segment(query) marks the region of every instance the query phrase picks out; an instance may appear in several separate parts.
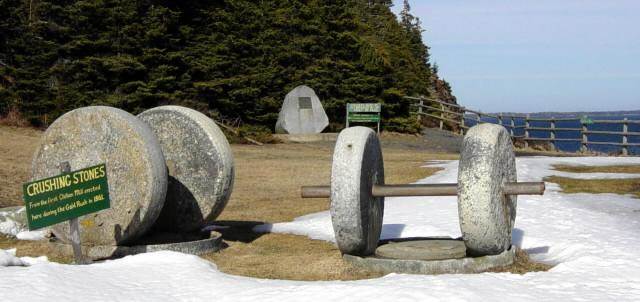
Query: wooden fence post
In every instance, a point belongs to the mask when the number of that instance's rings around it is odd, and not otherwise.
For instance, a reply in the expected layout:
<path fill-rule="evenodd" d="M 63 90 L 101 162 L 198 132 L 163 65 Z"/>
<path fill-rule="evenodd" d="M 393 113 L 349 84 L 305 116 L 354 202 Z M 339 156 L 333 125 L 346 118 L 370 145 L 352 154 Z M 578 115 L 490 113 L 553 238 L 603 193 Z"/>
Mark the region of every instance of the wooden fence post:
<path fill-rule="evenodd" d="M 576 152 L 588 153 L 590 145 L 610 145 L 621 146 L 621 155 L 627 156 L 634 151 L 629 148 L 640 144 L 629 143 L 629 137 L 639 134 L 629 130 L 629 124 L 638 123 L 628 118 L 616 120 L 591 120 L 585 116 L 579 119 L 561 117 L 557 119 L 553 116 L 549 118 L 533 117 L 529 114 L 523 115 L 513 115 L 500 113 L 494 115 L 488 114 L 491 119 L 497 119 L 497 124 L 509 129 L 509 133 L 512 139 L 523 138 L 525 150 L 535 146 L 535 141 L 550 142 L 550 148 L 558 150 L 558 142 L 571 141 L 580 143 L 580 150 Z M 466 134 L 467 117 L 472 125 L 474 121 L 478 124 L 495 122 L 482 120 L 484 113 L 477 111 L 471 110 L 459 105 L 445 103 L 420 97 L 411 99 L 419 101 L 418 110 L 418 121 L 422 120 L 421 114 L 439 120 L 439 130 L 445 130 L 445 119 L 449 124 L 448 131 L 462 135 Z M 622 131 L 595 131 L 587 126 L 594 124 L 623 124 Z M 589 134 L 601 134 L 617 136 L 622 136 L 622 142 L 616 141 L 607 142 L 589 141 Z M 557 131 L 571 131 L 580 133 L 581 138 L 558 138 Z M 580 127 L 558 127 L 556 122 L 571 121 L 580 120 Z M 531 131 L 549 132 L 549 137 L 533 137 Z M 531 122 L 549 122 L 548 128 L 542 126 L 534 127 Z M 524 126 L 517 126 L 517 119 L 524 119 Z M 466 116 L 467 110 L 477 117 Z M 518 129 L 524 129 L 524 135 L 519 135 Z M 461 126 L 459 132 L 454 130 L 457 125 Z M 505 125 L 504 118 L 510 119 Z M 457 121 L 455 115 L 461 115 Z M 440 109 L 436 105 L 431 103 L 438 103 Z M 454 109 L 448 109 L 450 105 Z M 434 112 L 440 111 L 440 115 Z M 529 141 L 534 141 L 533 145 Z"/>
<path fill-rule="evenodd" d="M 584 154 L 585 153 L 588 151 L 588 136 L 587 132 L 588 130 L 586 121 L 581 121 L 582 127 L 581 133 L 582 137 L 581 146 L 581 150 Z"/>
<path fill-rule="evenodd" d="M 465 124 L 465 108 L 463 107 L 461 108 L 462 112 L 460 126 L 460 135 L 464 135 L 464 134 L 465 128 L 464 130 Z"/>
<path fill-rule="evenodd" d="M 515 127 L 515 123 L 514 116 L 511 116 L 510 119 L 510 124 L 511 128 L 510 130 L 510 134 L 512 137 L 512 139 L 515 135 L 515 130 L 514 132 Z"/>
<path fill-rule="evenodd" d="M 529 131 L 530 123 L 529 118 L 530 120 L 530 114 L 527 114 L 525 118 L 524 138 L 524 144 L 525 148 L 528 148 L 529 146 L 528 140 L 529 138 Z"/>
<path fill-rule="evenodd" d="M 555 142 L 556 134 L 554 128 L 555 130 L 555 119 L 553 116 L 550 121 L 550 139 L 554 151 L 557 150 L 556 144 Z"/>
<path fill-rule="evenodd" d="M 626 156 L 629 152 L 628 151 L 628 145 L 627 147 L 628 141 L 628 135 L 627 137 L 628 129 L 628 118 L 625 117 L 623 123 L 623 129 L 622 144 L 623 142 L 622 150 L 622 154 Z"/>
<path fill-rule="evenodd" d="M 439 126 L 440 130 L 443 130 L 443 121 L 444 115 L 443 117 L 444 113 L 444 106 L 441 102 L 440 105 L 440 109 L 441 107 L 440 116 Z"/>

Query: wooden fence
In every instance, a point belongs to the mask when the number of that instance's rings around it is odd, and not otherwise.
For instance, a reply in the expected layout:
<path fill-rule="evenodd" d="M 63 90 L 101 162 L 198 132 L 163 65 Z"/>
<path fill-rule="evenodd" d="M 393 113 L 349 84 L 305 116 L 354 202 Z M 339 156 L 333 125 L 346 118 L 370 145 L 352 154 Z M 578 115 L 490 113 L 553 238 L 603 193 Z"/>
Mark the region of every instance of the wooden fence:
<path fill-rule="evenodd" d="M 549 142 L 553 148 L 557 149 L 556 142 L 579 142 L 581 146 L 581 151 L 587 151 L 590 145 L 602 145 L 621 146 L 623 155 L 629 155 L 629 147 L 640 147 L 640 143 L 629 143 L 628 138 L 632 136 L 640 136 L 640 132 L 629 132 L 629 124 L 640 124 L 640 120 L 630 120 L 626 118 L 622 120 L 584 120 L 580 118 L 542 118 L 532 117 L 528 114 L 490 114 L 468 109 L 463 106 L 419 97 L 404 97 L 416 102 L 412 105 L 418 109 L 414 112 L 419 120 L 426 116 L 438 121 L 440 129 L 445 129 L 445 125 L 462 135 L 469 129 L 467 120 L 473 120 L 477 123 L 493 123 L 502 125 L 510 132 L 512 139 L 523 141 L 526 149 L 530 142 L 538 141 Z M 587 126 L 596 124 L 622 124 L 622 131 L 603 131 L 589 130 Z M 621 136 L 621 142 L 589 141 L 589 134 Z M 566 122 L 573 121 L 579 122 L 582 127 L 570 128 L 556 127 L 556 122 Z M 556 133 L 562 131 L 579 133 L 580 138 L 557 138 Z M 549 132 L 549 137 L 531 137 L 531 131 Z M 541 127 L 531 126 L 532 122 L 547 122 L 550 127 Z M 516 135 L 517 129 L 524 129 L 524 135 Z M 516 125 L 517 119 L 523 120 L 525 125 Z M 484 118 L 494 118 L 496 122 L 481 120 Z"/>

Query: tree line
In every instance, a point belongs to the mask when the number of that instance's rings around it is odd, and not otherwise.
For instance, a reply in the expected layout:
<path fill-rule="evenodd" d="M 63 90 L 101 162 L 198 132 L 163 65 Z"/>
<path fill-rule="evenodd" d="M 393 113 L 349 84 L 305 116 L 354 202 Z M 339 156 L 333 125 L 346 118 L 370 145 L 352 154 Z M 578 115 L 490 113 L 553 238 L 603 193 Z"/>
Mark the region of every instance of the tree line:
<path fill-rule="evenodd" d="M 379 102 L 383 104 L 383 126 L 388 130 L 415 132 L 419 127 L 410 113 L 410 103 L 401 97 L 407 95 L 423 95 L 455 103 L 448 83 L 438 78 L 437 70 L 429 61 L 429 48 L 423 43 L 421 21 L 412 15 L 407 0 L 399 19 L 391 11 L 392 1 L 374 0 L 260 0 L 183 1 L 125 0 L 50 1 L 44 0 L 0 0 L 0 114 L 16 109 L 34 125 L 41 125 L 74 108 L 90 105 L 114 106 L 135 113 L 154 106 L 172 104 L 195 108 L 214 117 L 240 118 L 245 123 L 273 128 L 284 97 L 289 90 L 302 84 L 312 87 L 319 96 L 335 131 L 343 126 L 346 102 Z"/>

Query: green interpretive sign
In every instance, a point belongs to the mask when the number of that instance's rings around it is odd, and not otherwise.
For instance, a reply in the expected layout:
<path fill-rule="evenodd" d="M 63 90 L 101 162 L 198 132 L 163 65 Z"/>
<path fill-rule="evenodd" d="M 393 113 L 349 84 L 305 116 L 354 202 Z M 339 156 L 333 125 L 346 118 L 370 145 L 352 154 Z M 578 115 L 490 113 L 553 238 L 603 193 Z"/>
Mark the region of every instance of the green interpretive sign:
<path fill-rule="evenodd" d="M 105 209 L 110 207 L 109 191 L 105 163 L 94 166 L 27 183 L 23 184 L 23 191 L 29 230 L 33 230 L 45 227 Z"/>
<path fill-rule="evenodd" d="M 347 105 L 347 111 L 350 112 L 361 112 L 380 113 L 381 111 L 381 104 L 379 103 L 350 103 L 348 104 Z"/>
<path fill-rule="evenodd" d="M 367 114 L 353 113 L 349 113 L 348 117 L 350 122 L 376 122 L 380 121 L 380 117 L 379 115 Z"/>
<path fill-rule="evenodd" d="M 347 129 L 352 122 L 365 123 L 369 122 L 378 124 L 378 133 L 380 129 L 381 113 L 381 103 L 348 103 L 347 105 L 346 124 Z"/>

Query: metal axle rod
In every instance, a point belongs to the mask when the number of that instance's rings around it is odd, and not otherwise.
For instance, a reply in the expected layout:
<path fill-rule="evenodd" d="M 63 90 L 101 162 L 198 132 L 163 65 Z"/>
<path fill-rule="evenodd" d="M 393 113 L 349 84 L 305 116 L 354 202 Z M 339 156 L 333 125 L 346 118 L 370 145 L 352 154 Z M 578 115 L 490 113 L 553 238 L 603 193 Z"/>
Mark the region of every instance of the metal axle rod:
<path fill-rule="evenodd" d="M 377 197 L 404 196 L 457 196 L 457 183 L 449 183 L 447 184 L 415 184 L 393 185 L 374 185 L 372 188 L 372 196 Z M 503 189 L 505 195 L 542 195 L 545 190 L 545 186 L 544 182 L 511 182 L 505 184 Z M 301 198 L 326 198 L 330 197 L 330 186 L 303 186 L 301 189 Z"/>

